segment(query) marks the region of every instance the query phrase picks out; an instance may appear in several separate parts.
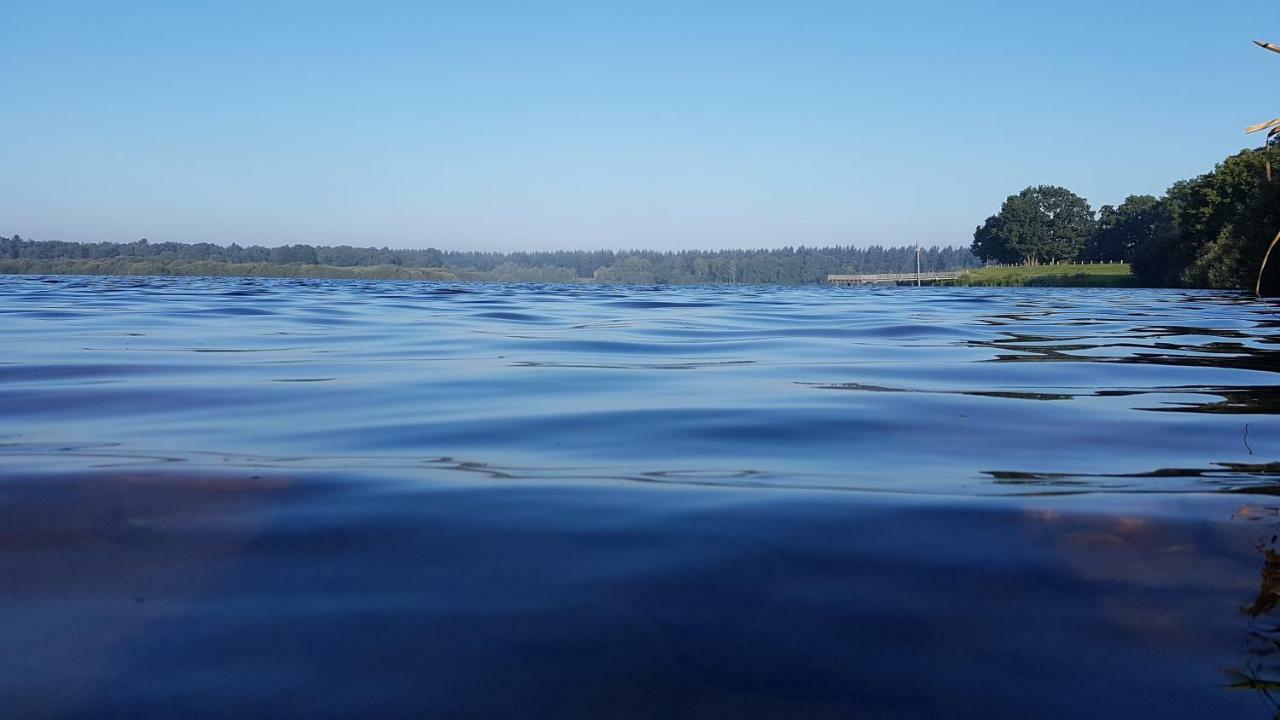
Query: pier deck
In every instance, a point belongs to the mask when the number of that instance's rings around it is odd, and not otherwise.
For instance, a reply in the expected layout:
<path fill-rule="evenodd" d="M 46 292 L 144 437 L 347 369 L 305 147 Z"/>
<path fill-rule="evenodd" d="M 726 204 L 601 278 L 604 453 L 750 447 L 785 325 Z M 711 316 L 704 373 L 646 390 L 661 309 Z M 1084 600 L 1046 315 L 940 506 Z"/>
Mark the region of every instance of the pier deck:
<path fill-rule="evenodd" d="M 932 284 L 940 282 L 954 281 L 963 271 L 953 271 L 914 273 L 896 273 L 849 275 L 828 275 L 827 282 L 834 285 L 855 285 L 891 283 L 898 284 L 914 284 L 918 278 L 922 284 Z"/>

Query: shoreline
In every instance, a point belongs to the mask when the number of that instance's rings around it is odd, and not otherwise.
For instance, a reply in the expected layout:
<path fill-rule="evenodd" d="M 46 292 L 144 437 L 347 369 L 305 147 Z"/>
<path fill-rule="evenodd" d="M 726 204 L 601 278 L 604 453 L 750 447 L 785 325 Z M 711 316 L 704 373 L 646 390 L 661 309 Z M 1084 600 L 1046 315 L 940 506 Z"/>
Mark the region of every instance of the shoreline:
<path fill-rule="evenodd" d="M 231 263 L 215 261 L 153 261 L 121 262 L 117 260 L 44 260 L 0 258 L 0 275 L 114 276 L 121 277 L 201 277 L 364 280 L 451 282 L 536 283 L 549 281 L 500 276 L 478 271 L 461 271 L 444 268 L 407 267 L 389 265 L 363 266 L 341 266 L 317 264 Z M 1099 287 L 1140 288 L 1126 263 L 1100 265 L 1054 265 L 1027 267 L 992 267 L 969 270 L 952 282 L 939 284 L 966 287 Z M 571 281 L 558 280 L 552 284 L 581 284 L 585 285 L 634 284 L 683 286 L 692 283 L 633 283 L 603 282 L 590 278 L 578 278 Z M 758 283 L 695 283 L 730 287 L 762 284 Z M 762 283 L 771 286 L 802 286 L 802 283 Z"/>

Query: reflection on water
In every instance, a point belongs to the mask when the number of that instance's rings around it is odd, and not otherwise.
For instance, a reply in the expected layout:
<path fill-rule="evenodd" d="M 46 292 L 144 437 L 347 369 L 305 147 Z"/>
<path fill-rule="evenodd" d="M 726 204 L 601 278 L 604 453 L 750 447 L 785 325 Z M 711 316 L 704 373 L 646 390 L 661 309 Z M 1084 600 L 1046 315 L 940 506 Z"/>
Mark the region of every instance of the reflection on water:
<path fill-rule="evenodd" d="M 201 279 L 0 277 L 0 693 L 17 717 L 306 715 L 622 717 L 1260 717 L 1274 714 L 1280 670 L 1280 554 L 1269 496 L 1280 493 L 1276 315 L 1236 295 L 1143 290 L 727 288 L 629 288 Z"/>
<path fill-rule="evenodd" d="M 1280 656 L 1280 625 L 1272 615 L 1280 603 L 1280 553 L 1276 550 L 1280 539 L 1280 525 L 1276 525 L 1280 508 L 1250 505 L 1241 509 L 1237 516 L 1243 520 L 1255 522 L 1264 521 L 1264 533 L 1254 545 L 1262 560 L 1259 588 L 1253 601 L 1239 610 L 1250 619 L 1247 635 L 1247 657 L 1239 667 L 1229 668 L 1228 673 L 1232 680 L 1229 687 L 1236 690 L 1248 690 L 1256 692 L 1273 711 L 1276 718 L 1280 718 Z"/>
<path fill-rule="evenodd" d="M 467 483 L 421 483 L 364 473 L 213 472 L 203 475 L 117 470 L 6 479 L 0 508 L 1 648 L 0 693 L 19 717 L 218 717 L 254 715 L 453 717 L 779 717 L 1245 717 L 1257 707 L 1251 694 L 1224 690 L 1223 668 L 1240 666 L 1244 628 L 1237 602 L 1257 576 L 1246 528 L 1229 519 L 1234 500 L 1228 496 L 1146 496 L 1117 503 L 1093 496 L 969 501 L 813 491 L 786 492 L 680 486 L 520 484 L 480 477 Z"/>

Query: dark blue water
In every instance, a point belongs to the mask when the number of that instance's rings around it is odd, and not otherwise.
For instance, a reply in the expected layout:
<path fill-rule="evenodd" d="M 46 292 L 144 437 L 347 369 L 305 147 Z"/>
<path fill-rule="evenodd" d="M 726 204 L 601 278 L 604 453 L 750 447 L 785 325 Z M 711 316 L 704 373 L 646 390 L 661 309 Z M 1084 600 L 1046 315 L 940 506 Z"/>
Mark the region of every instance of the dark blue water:
<path fill-rule="evenodd" d="M 1127 717 L 1272 717 L 1272 682 L 1280 682 L 1280 497 L 1280 315 L 1243 296 L 1147 290 L 556 287 L 329 281 L 0 277 L 0 714 L 6 717 Z"/>

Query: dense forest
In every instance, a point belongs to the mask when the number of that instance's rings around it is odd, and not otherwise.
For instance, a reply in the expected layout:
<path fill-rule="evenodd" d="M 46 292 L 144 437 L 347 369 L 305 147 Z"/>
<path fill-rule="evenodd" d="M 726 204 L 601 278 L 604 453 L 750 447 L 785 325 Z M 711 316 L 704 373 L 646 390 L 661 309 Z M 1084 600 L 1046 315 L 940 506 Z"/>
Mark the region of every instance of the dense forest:
<path fill-rule="evenodd" d="M 705 251 L 617 251 L 489 252 L 443 251 L 432 248 L 415 250 L 342 246 L 292 245 L 273 247 L 138 241 L 131 243 L 88 243 L 26 240 L 17 236 L 0 238 L 0 272 L 19 273 L 282 275 L 301 277 L 381 277 L 397 279 L 446 279 L 568 283 L 588 281 L 647 284 L 810 284 L 824 282 L 828 274 L 903 272 L 915 270 L 914 247 L 843 247 Z M 921 250 L 924 270 L 948 270 L 978 266 L 978 259 L 965 247 L 932 247 Z"/>
<path fill-rule="evenodd" d="M 1269 163 L 1276 146 L 1244 150 L 1222 161 L 1211 171 L 1195 178 L 1174 183 L 1163 196 L 1134 195 L 1117 206 L 1105 205 L 1095 214 L 1085 199 L 1064 188 L 1052 186 L 1030 187 L 1006 199 L 1000 210 L 976 229 L 971 251 L 984 260 L 1033 265 L 1074 260 L 1131 262 L 1138 283 L 1158 287 L 1198 287 L 1252 290 L 1268 245 L 1280 228 L 1280 177 L 1274 177 Z M 1270 265 L 1262 280 L 1263 293 L 1274 294 L 1280 289 L 1280 269 Z"/>

